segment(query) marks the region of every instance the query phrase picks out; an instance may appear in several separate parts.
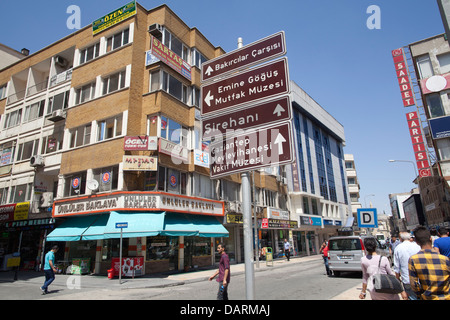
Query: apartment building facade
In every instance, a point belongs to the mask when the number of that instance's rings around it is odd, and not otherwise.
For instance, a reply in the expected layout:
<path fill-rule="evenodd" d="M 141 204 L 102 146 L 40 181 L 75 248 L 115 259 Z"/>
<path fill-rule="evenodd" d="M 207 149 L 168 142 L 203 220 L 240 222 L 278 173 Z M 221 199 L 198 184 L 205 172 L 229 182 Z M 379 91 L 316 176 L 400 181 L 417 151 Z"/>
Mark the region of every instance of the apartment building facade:
<path fill-rule="evenodd" d="M 426 222 L 430 227 L 449 226 L 450 222 L 450 109 L 450 47 L 445 35 L 442 34 L 407 45 L 411 53 L 412 63 L 419 83 L 421 100 L 422 100 L 427 123 L 424 129 L 427 143 L 435 152 L 436 161 L 433 172 L 433 176 L 419 178 L 418 183 Z"/>
<path fill-rule="evenodd" d="M 208 143 L 202 142 L 200 119 L 200 67 L 202 62 L 224 53 L 222 49 L 213 45 L 195 28 L 189 28 L 166 4 L 150 10 L 133 1 L 108 16 L 124 16 L 116 23 L 102 24 L 106 16 L 98 19 L 92 24 L 1 70 L 0 85 L 5 88 L 4 98 L 0 100 L 1 121 L 0 144 L 1 159 L 0 172 L 1 248 L 4 258 L 17 250 L 21 252 L 22 268 L 37 269 L 47 248 L 55 243 L 61 247 L 58 259 L 67 263 L 88 265 L 87 272 L 106 273 L 119 255 L 120 230 L 123 237 L 123 256 L 132 258 L 139 273 L 149 273 L 210 265 L 216 263 L 215 246 L 220 241 L 226 242 L 231 261 L 243 262 L 243 242 L 240 182 L 240 175 L 232 175 L 222 179 L 210 180 L 208 164 Z M 261 219 L 277 210 L 287 210 L 287 189 L 277 169 L 255 172 L 255 207 Z M 271 231 L 289 227 L 284 223 L 270 226 Z M 127 228 L 116 228 L 116 223 Z"/>

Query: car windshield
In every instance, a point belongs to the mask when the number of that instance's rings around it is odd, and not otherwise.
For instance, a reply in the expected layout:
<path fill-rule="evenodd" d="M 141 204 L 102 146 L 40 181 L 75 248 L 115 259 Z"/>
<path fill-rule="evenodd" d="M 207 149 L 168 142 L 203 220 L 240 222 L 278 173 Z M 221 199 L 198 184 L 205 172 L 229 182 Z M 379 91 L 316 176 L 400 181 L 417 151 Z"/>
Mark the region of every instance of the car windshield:
<path fill-rule="evenodd" d="M 329 250 L 362 250 L 360 241 L 357 237 L 353 239 L 330 239 L 329 242 Z"/>

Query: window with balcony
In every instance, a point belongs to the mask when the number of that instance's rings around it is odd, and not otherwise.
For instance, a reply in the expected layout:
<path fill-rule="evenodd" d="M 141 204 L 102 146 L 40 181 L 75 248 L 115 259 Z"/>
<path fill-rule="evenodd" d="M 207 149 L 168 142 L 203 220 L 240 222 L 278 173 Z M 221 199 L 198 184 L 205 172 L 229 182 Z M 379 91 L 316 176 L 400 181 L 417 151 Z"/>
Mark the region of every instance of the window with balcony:
<path fill-rule="evenodd" d="M 25 107 L 24 120 L 24 122 L 30 121 L 34 120 L 43 116 L 44 112 L 45 99 Z"/>
<path fill-rule="evenodd" d="M 175 77 L 166 72 L 161 70 L 151 72 L 150 89 L 150 93 L 158 90 L 162 90 L 170 94 L 176 98 L 184 103 L 188 104 L 188 95 L 189 97 L 188 87 Z"/>
<path fill-rule="evenodd" d="M 161 116 L 161 122 L 160 137 L 180 145 L 184 147 L 188 147 L 188 129 L 175 121 L 165 116 Z"/>
<path fill-rule="evenodd" d="M 4 129 L 10 128 L 18 125 L 21 123 L 22 113 L 22 109 L 18 109 L 5 115 Z"/>
<path fill-rule="evenodd" d="M 64 132 L 63 127 L 58 127 L 60 128 L 55 128 L 53 134 L 43 137 L 43 139 L 41 149 L 41 154 L 45 154 L 53 152 L 55 152 L 62 149 L 63 145 Z"/>
<path fill-rule="evenodd" d="M 23 143 L 18 144 L 17 155 L 17 161 L 26 160 L 31 158 L 32 156 L 37 154 L 38 152 L 39 139 L 35 139 L 37 140 L 28 141 Z"/>
<path fill-rule="evenodd" d="M 69 95 L 70 91 L 66 91 L 55 95 L 54 96 L 49 98 L 48 103 L 47 114 L 51 114 L 53 112 L 57 110 L 65 109 L 68 107 Z"/>

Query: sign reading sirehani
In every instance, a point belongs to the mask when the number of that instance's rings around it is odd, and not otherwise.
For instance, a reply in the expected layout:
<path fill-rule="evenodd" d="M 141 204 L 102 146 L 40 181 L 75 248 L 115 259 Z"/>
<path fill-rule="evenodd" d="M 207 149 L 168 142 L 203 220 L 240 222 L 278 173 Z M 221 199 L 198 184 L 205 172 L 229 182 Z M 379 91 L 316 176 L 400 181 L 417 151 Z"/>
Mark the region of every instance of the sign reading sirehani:
<path fill-rule="evenodd" d="M 92 24 L 93 36 L 99 33 L 132 16 L 136 14 L 136 1 L 132 1 L 125 5 L 94 21 Z"/>
<path fill-rule="evenodd" d="M 282 56 L 286 54 L 285 33 L 282 31 L 228 53 L 206 62 L 202 64 L 201 73 L 201 80 L 204 81 L 210 80 L 215 77 L 239 70 L 274 58 Z"/>
<path fill-rule="evenodd" d="M 201 94 L 202 104 L 202 116 L 206 117 L 211 116 L 217 111 L 224 110 L 231 107 L 238 106 L 275 96 L 289 93 L 289 82 L 287 58 L 283 58 L 276 61 L 263 65 L 251 70 L 208 84 L 202 86 Z"/>

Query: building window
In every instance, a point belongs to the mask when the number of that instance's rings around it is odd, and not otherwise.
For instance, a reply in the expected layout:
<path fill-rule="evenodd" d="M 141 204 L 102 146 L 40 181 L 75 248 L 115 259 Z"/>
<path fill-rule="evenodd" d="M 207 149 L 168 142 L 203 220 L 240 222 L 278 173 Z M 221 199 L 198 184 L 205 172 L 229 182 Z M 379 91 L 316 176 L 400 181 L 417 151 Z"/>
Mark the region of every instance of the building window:
<path fill-rule="evenodd" d="M 188 56 L 189 48 L 182 43 L 178 38 L 173 35 L 166 29 L 164 29 L 164 35 L 163 44 L 176 54 L 183 59 L 183 60 L 188 61 L 189 57 Z"/>
<path fill-rule="evenodd" d="M 0 188 L 0 204 L 5 204 L 7 203 L 7 199 L 9 188 L 10 187 L 3 187 L 5 188 Z"/>
<path fill-rule="evenodd" d="M 109 52 L 116 49 L 129 43 L 129 28 L 128 28 L 124 30 L 106 39 L 106 52 Z"/>
<path fill-rule="evenodd" d="M 432 66 L 429 55 L 427 54 L 416 58 L 417 65 L 419 72 L 419 73 L 421 79 L 425 79 L 430 77 L 434 75 L 433 69 Z"/>
<path fill-rule="evenodd" d="M 78 147 L 84 145 L 86 145 L 90 143 L 91 130 L 91 124 L 87 124 L 87 125 L 82 126 L 72 129 L 69 130 L 70 136 L 70 148 Z"/>
<path fill-rule="evenodd" d="M 202 63 L 206 62 L 208 59 L 204 56 L 195 48 L 193 48 L 192 51 L 191 58 L 192 56 L 192 61 L 191 65 L 194 66 L 198 66 L 196 67 L 201 68 Z"/>
<path fill-rule="evenodd" d="M 438 55 L 437 57 L 440 67 L 440 72 L 441 74 L 448 73 L 450 72 L 450 53 L 444 53 L 446 54 Z"/>
<path fill-rule="evenodd" d="M 13 147 L 13 142 L 8 142 L 1 145 L 0 146 L 0 166 L 8 165 L 12 163 L 14 158 L 14 153 L 15 147 Z"/>
<path fill-rule="evenodd" d="M 439 154 L 441 160 L 450 160 L 450 139 L 446 138 L 448 139 L 439 139 L 435 140 L 437 145 L 437 147 Z"/>
<path fill-rule="evenodd" d="M 17 160 L 18 161 L 30 159 L 32 156 L 37 154 L 39 139 L 38 139 L 30 141 L 26 142 L 25 142 L 18 145 Z"/>
<path fill-rule="evenodd" d="M 187 173 L 181 172 L 177 170 L 160 166 L 158 170 L 158 190 L 161 191 L 182 194 L 186 194 L 187 186 Z"/>
<path fill-rule="evenodd" d="M 81 195 L 85 194 L 86 186 L 86 171 L 85 171 L 83 172 L 82 172 L 70 175 L 64 177 L 65 184 L 64 185 L 64 197 L 71 196 Z"/>
<path fill-rule="evenodd" d="M 48 103 L 47 114 L 51 114 L 53 111 L 62 109 L 66 109 L 68 106 L 69 95 L 70 91 L 66 91 L 49 98 Z"/>
<path fill-rule="evenodd" d="M 101 141 L 119 136 L 122 134 L 122 114 L 119 115 L 105 120 L 103 120 L 98 122 L 97 127 L 97 141 Z"/>
<path fill-rule="evenodd" d="M 102 79 L 103 87 L 103 95 L 116 91 L 125 87 L 125 78 L 126 74 L 125 70 L 111 75 Z"/>
<path fill-rule="evenodd" d="M 151 72 L 150 89 L 150 93 L 158 90 L 162 90 L 170 94 L 184 103 L 188 104 L 188 98 L 189 94 L 188 91 L 188 87 L 185 85 L 175 77 L 162 70 Z"/>
<path fill-rule="evenodd" d="M 62 149 L 63 145 L 64 129 L 64 127 L 62 126 L 58 128 L 55 127 L 53 134 L 43 137 L 42 147 L 41 150 L 41 154 L 45 154 L 57 151 Z"/>
<path fill-rule="evenodd" d="M 28 201 L 31 199 L 31 193 L 32 185 L 33 184 L 29 183 L 28 184 L 16 185 L 11 187 L 11 190 L 10 203 L 16 203 Z"/>
<path fill-rule="evenodd" d="M 4 85 L 0 86 L 0 100 L 6 98 L 6 93 L 7 85 Z"/>
<path fill-rule="evenodd" d="M 96 82 L 92 82 L 79 88 L 75 90 L 75 105 L 81 104 L 90 100 L 94 99 L 95 97 Z"/>
<path fill-rule="evenodd" d="M 80 51 L 80 65 L 89 61 L 93 59 L 98 57 L 100 52 L 100 43 L 97 43 L 85 49 L 81 50 Z"/>
<path fill-rule="evenodd" d="M 22 113 L 22 109 L 18 109 L 20 110 L 16 110 L 5 115 L 4 129 L 10 128 L 18 125 L 21 123 Z"/>
<path fill-rule="evenodd" d="M 441 98 L 439 93 L 433 93 L 435 94 L 430 94 L 426 96 L 427 105 L 429 109 L 430 114 L 432 118 L 437 117 L 444 116 L 445 114 L 442 104 Z"/>
<path fill-rule="evenodd" d="M 44 112 L 44 108 L 45 100 L 43 100 L 25 107 L 24 122 L 34 120 L 43 116 Z"/>
<path fill-rule="evenodd" d="M 114 167 L 110 167 L 98 169 L 93 170 L 93 178 L 99 182 L 99 191 L 102 192 L 117 190 L 118 188 L 119 167 L 117 166 L 112 166 Z"/>
<path fill-rule="evenodd" d="M 187 138 L 188 128 L 184 127 L 175 121 L 171 119 L 161 115 L 161 124 L 160 137 L 175 143 L 184 146 L 182 147 L 187 147 L 188 142 Z"/>
<path fill-rule="evenodd" d="M 322 143 L 322 136 L 320 131 L 316 128 L 314 128 L 314 136 L 316 156 L 318 175 L 319 179 L 320 195 L 324 197 L 325 200 L 329 200 L 328 190 L 327 183 L 327 179 L 326 175 L 324 159 Z"/>
<path fill-rule="evenodd" d="M 192 194 L 199 197 L 211 199 L 216 199 L 216 197 L 215 180 L 211 180 L 209 176 L 205 176 L 200 174 L 194 173 L 192 177 L 193 177 L 193 182 L 191 186 L 192 188 Z"/>

